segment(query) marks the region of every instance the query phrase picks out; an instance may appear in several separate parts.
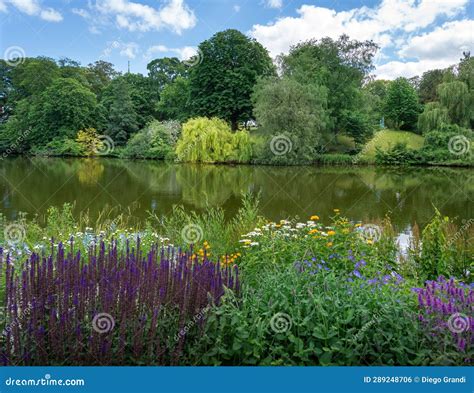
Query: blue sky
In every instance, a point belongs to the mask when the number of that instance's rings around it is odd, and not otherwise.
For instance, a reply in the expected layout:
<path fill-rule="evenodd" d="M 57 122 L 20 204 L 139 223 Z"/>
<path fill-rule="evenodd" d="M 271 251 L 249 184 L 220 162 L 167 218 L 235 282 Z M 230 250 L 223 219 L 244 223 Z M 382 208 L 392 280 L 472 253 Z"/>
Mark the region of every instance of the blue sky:
<path fill-rule="evenodd" d="M 269 50 L 272 56 L 287 52 L 290 46 L 300 41 L 327 36 L 336 38 L 343 33 L 358 39 L 373 39 L 381 45 L 382 49 L 376 59 L 378 77 L 392 79 L 398 76 L 413 76 L 429 69 L 443 67 L 456 63 L 466 49 L 474 53 L 474 2 L 469 0 L 381 0 L 377 1 L 335 0 L 302 1 L 298 0 L 68 0 L 0 0 L 0 53 L 5 59 L 17 54 L 29 56 L 43 55 L 55 58 L 68 57 L 79 61 L 84 65 L 99 59 L 112 62 L 118 70 L 125 71 L 129 60 L 132 72 L 146 72 L 146 65 L 151 59 L 166 56 L 190 57 L 199 43 L 221 30 L 235 28 L 255 38 Z"/>

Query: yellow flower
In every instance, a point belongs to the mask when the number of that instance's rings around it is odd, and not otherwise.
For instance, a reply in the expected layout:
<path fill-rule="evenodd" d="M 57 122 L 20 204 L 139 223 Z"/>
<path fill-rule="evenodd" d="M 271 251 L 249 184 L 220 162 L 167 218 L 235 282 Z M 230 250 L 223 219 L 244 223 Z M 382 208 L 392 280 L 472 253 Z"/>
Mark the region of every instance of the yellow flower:
<path fill-rule="evenodd" d="M 310 220 L 319 220 L 320 218 L 320 217 L 316 215 L 312 215 L 310 218 Z"/>
<path fill-rule="evenodd" d="M 335 231 L 331 230 L 326 233 L 330 236 L 332 236 L 336 234 L 336 232 Z"/>
<path fill-rule="evenodd" d="M 327 247 L 330 247 L 334 244 L 332 242 L 328 242 L 327 245 Z"/>
<path fill-rule="evenodd" d="M 373 244 L 373 241 L 369 239 L 367 240 L 367 244 Z"/>
<path fill-rule="evenodd" d="M 281 224 L 275 224 L 276 229 L 277 228 L 280 228 L 281 226 Z"/>
<path fill-rule="evenodd" d="M 340 211 L 340 209 L 334 209 L 332 210 L 336 213 L 339 213 Z"/>
<path fill-rule="evenodd" d="M 361 227 L 361 223 L 358 223 L 356 224 L 355 225 L 356 228 Z"/>
<path fill-rule="evenodd" d="M 311 235 L 315 233 L 320 232 L 316 229 L 312 229 L 307 233 Z"/>
<path fill-rule="evenodd" d="M 344 228 L 343 230 L 342 228 L 342 233 L 347 234 L 349 233 L 349 229 L 348 228 Z"/>

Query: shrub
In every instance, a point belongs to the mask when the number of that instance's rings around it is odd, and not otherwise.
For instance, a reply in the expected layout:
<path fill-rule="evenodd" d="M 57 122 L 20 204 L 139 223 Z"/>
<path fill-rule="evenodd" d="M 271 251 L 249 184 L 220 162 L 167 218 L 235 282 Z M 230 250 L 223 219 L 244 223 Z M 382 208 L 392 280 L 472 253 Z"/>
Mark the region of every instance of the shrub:
<path fill-rule="evenodd" d="M 216 118 L 211 118 L 199 117 L 190 120 L 183 125 L 182 137 L 178 142 L 176 148 L 176 153 L 179 160 L 187 162 L 217 163 L 222 162 L 246 162 L 250 159 L 251 151 L 251 142 L 247 131 L 240 131 L 232 133 L 228 124 L 223 120 Z"/>
<path fill-rule="evenodd" d="M 67 138 L 56 138 L 49 142 L 43 146 L 35 146 L 31 148 L 31 153 L 35 155 L 54 156 L 84 156 L 86 152 L 83 145 L 75 140 Z"/>
<path fill-rule="evenodd" d="M 168 159 L 174 159 L 174 149 L 177 141 L 181 133 L 181 127 L 179 123 L 175 121 L 169 121 L 161 122 L 154 120 L 148 124 L 145 128 L 134 135 L 128 142 L 125 148 L 122 152 L 122 156 L 129 158 L 145 158 Z"/>
<path fill-rule="evenodd" d="M 95 128 L 87 128 L 78 132 L 76 137 L 76 141 L 80 146 L 85 155 L 89 156 L 94 154 L 103 147 L 103 144 L 99 137 Z"/>
<path fill-rule="evenodd" d="M 408 149 L 406 143 L 397 142 L 393 147 L 385 151 L 382 150 L 376 147 L 375 161 L 377 164 L 388 165 L 405 165 L 422 163 L 422 160 L 418 152 L 414 150 Z"/>
<path fill-rule="evenodd" d="M 396 282 L 376 286 L 361 278 L 350 282 L 335 274 L 331 268 L 331 261 L 327 261 L 327 269 L 317 267 L 320 262 L 309 262 L 303 265 L 289 266 L 280 270 L 262 274 L 257 286 L 243 285 L 241 297 L 237 298 L 231 293 L 224 295 L 221 304 L 207 320 L 204 336 L 193 349 L 197 362 L 210 365 L 353 365 L 382 365 L 419 364 L 428 349 L 423 348 L 420 330 L 413 312 L 414 304 L 412 296 L 398 289 Z"/>
<path fill-rule="evenodd" d="M 142 255 L 139 238 L 136 245 L 127 245 L 125 250 L 120 250 L 115 242 L 106 247 L 104 242 L 90 248 L 87 258 L 75 251 L 73 241 L 67 251 L 61 243 L 49 258 L 33 253 L 18 273 L 7 255 L 5 259 L 0 247 L 0 270 L 6 279 L 7 319 L 4 331 L 6 345 L 0 350 L 0 362 L 4 364 L 29 365 L 153 365 L 178 364 L 186 344 L 198 337 L 210 308 L 218 303 L 226 288 L 239 290 L 238 272 L 236 268 L 222 267 L 204 257 L 199 259 L 176 249 L 161 250 L 157 245 L 153 246 L 147 255 Z"/>

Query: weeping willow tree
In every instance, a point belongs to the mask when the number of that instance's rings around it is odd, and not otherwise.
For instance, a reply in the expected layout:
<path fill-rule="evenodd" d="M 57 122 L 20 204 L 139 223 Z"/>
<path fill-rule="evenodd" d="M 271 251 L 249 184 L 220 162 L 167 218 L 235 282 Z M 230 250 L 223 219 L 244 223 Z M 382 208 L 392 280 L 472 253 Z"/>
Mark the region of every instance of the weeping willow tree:
<path fill-rule="evenodd" d="M 214 163 L 217 162 L 243 162 L 250 160 L 251 150 L 251 141 L 246 131 L 240 131 L 232 133 L 230 127 L 225 121 L 218 118 L 209 119 L 204 117 L 199 117 L 190 120 L 183 125 L 182 135 L 176 146 L 176 153 L 179 161 L 190 162 Z"/>
<path fill-rule="evenodd" d="M 470 121 L 470 100 L 471 100 L 468 87 L 464 82 L 457 81 L 447 83 L 443 83 L 438 86 L 437 91 L 440 103 L 447 110 L 449 117 L 451 123 L 464 127 L 468 126 Z"/>
<path fill-rule="evenodd" d="M 431 102 L 426 104 L 423 113 L 419 115 L 418 122 L 418 130 L 423 134 L 439 128 L 443 124 L 449 124 L 450 120 L 447 108 L 443 107 L 439 102 Z"/>

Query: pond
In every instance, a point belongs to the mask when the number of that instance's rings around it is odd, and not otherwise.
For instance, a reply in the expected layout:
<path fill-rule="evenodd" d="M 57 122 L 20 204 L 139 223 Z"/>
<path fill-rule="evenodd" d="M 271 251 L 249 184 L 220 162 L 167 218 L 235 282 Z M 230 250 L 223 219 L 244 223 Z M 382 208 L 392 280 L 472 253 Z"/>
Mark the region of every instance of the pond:
<path fill-rule="evenodd" d="M 105 208 L 116 207 L 128 208 L 137 219 L 145 219 L 150 211 L 159 215 L 168 213 L 174 204 L 182 204 L 185 208 L 199 211 L 208 206 L 221 206 L 230 216 L 239 208 L 241 192 L 249 191 L 261 194 L 261 210 L 266 217 L 275 220 L 296 216 L 306 219 L 309 215 L 318 214 L 323 221 L 333 214 L 333 208 L 339 208 L 343 214 L 351 219 L 369 222 L 378 221 L 388 214 L 397 228 L 402 232 L 415 223 L 424 226 L 433 215 L 435 205 L 442 213 L 459 220 L 474 218 L 474 171 L 468 169 L 446 168 L 319 167 L 218 166 L 214 165 L 170 164 L 153 161 L 136 161 L 108 159 L 18 158 L 0 160 L 0 213 L 13 220 L 22 212 L 42 217 L 49 206 L 60 206 L 66 202 L 75 202 L 75 212 L 88 211 L 92 218 Z"/>

